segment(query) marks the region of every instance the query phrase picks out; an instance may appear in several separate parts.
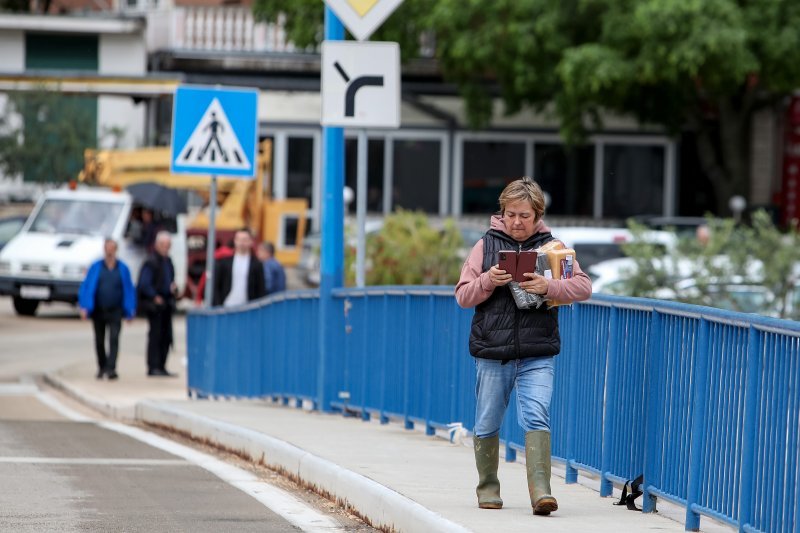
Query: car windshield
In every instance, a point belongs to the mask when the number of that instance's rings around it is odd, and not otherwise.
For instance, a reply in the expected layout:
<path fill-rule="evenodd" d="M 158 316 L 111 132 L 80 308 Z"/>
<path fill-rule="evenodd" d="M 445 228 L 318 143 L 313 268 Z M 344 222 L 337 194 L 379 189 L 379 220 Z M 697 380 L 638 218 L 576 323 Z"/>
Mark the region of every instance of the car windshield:
<path fill-rule="evenodd" d="M 120 218 L 124 204 L 115 202 L 106 202 L 82 200 L 56 199 L 46 199 L 29 229 L 33 232 L 46 233 L 59 233 L 104 236 L 111 235 Z"/>
<path fill-rule="evenodd" d="M 12 218 L 14 219 L 0 220 L 0 244 L 8 242 L 11 238 L 15 236 L 24 224 L 24 218 Z"/>

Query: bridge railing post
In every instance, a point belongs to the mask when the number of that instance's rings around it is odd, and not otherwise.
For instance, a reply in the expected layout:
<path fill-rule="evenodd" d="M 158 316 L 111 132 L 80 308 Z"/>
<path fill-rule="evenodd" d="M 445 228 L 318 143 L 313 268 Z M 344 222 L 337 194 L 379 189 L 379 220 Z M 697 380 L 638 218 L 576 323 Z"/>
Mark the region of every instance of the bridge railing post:
<path fill-rule="evenodd" d="M 642 511 L 648 513 L 656 511 L 656 496 L 651 492 L 650 488 L 656 473 L 656 464 L 662 460 L 658 452 L 661 447 L 657 441 L 659 412 L 662 396 L 656 394 L 660 384 L 660 371 L 664 359 L 662 314 L 653 308 L 651 316 L 649 344 L 646 356 L 646 365 L 644 385 L 646 403 L 645 410 L 645 434 L 643 475 L 644 473 Z"/>
<path fill-rule="evenodd" d="M 709 388 L 708 383 L 709 345 L 709 324 L 707 320 L 700 318 L 696 343 L 693 374 L 694 386 L 692 394 L 692 412 L 687 495 L 685 527 L 687 531 L 698 531 L 700 526 L 700 515 L 691 508 L 698 501 L 702 477 L 702 459 L 705 446 L 706 426 L 706 407 Z"/>
<path fill-rule="evenodd" d="M 739 531 L 744 532 L 746 527 L 750 526 L 752 518 L 754 485 L 756 436 L 759 396 L 760 377 L 762 369 L 761 360 L 763 345 L 762 333 L 751 325 L 748 332 L 747 367 L 745 384 L 743 442 L 741 463 L 741 481 L 739 497 Z"/>
<path fill-rule="evenodd" d="M 577 392 L 577 377 L 579 369 L 579 362 L 575 356 L 575 351 L 573 351 L 573 355 L 570 359 L 568 366 L 568 370 L 569 378 L 568 382 L 567 407 L 567 428 L 565 462 L 565 483 L 570 484 L 577 483 L 578 473 L 577 469 L 571 464 L 575 457 L 575 442 L 577 429 L 578 403 L 576 400 Z M 569 342 L 577 344 L 580 337 L 578 329 L 580 322 L 580 316 L 582 307 L 579 305 L 574 305 L 571 310 L 571 320 L 570 337 Z"/>
<path fill-rule="evenodd" d="M 605 383 L 605 402 L 603 420 L 603 436 L 601 466 L 600 495 L 604 497 L 612 495 L 613 489 L 613 484 L 607 477 L 611 467 L 613 442 L 612 438 L 616 423 L 616 415 L 619 403 L 617 396 L 620 388 L 617 379 L 620 354 L 621 336 L 619 330 L 619 315 L 620 311 L 615 305 L 611 310 L 609 324 L 609 329 L 607 359 L 607 369 Z"/>

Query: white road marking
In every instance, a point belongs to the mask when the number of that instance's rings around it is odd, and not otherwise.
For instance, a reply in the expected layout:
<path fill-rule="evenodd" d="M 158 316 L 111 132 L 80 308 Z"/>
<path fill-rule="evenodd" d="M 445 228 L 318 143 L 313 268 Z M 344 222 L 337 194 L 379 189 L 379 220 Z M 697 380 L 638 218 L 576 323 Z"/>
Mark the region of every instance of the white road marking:
<path fill-rule="evenodd" d="M 34 395 L 38 392 L 38 388 L 34 385 L 30 384 L 16 383 L 8 383 L 4 384 L 0 384 L 0 396 L 29 396 Z"/>
<path fill-rule="evenodd" d="M 75 421 L 96 423 L 100 427 L 123 434 L 183 459 L 210 472 L 232 486 L 244 492 L 272 511 L 303 531 L 318 532 L 345 533 L 345 529 L 336 521 L 286 491 L 259 480 L 254 474 L 224 462 L 211 456 L 144 430 L 114 422 L 96 422 L 63 405 L 47 393 L 39 392 L 36 397 L 64 416 Z"/>
<path fill-rule="evenodd" d="M 92 419 L 64 405 L 52 396 L 51 395 L 37 390 L 35 397 L 40 401 L 64 417 L 76 422 L 92 422 Z"/>
<path fill-rule="evenodd" d="M 112 466 L 191 466 L 192 464 L 185 460 L 157 459 L 103 458 L 68 458 L 46 457 L 0 457 L 0 463 L 26 464 L 73 465 Z"/>

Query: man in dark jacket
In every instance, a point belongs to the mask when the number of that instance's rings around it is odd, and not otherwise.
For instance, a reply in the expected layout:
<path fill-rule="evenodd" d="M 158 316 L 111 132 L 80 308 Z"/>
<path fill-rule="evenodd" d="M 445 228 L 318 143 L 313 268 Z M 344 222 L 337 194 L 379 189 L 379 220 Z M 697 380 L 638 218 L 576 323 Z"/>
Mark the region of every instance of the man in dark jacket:
<path fill-rule="evenodd" d="M 235 252 L 233 256 L 221 259 L 216 262 L 213 278 L 213 305 L 229 307 L 237 306 L 262 297 L 266 295 L 264 275 L 261 263 L 253 252 L 253 237 L 248 229 L 241 229 L 234 235 L 234 248 Z"/>
<path fill-rule="evenodd" d="M 162 231 L 157 234 L 154 245 L 155 253 L 151 255 L 141 269 L 138 286 L 139 306 L 147 315 L 149 326 L 147 352 L 148 376 L 156 376 L 175 377 L 166 370 L 166 362 L 169 350 L 173 340 L 172 323 L 172 316 L 175 305 L 175 297 L 177 289 L 174 279 L 174 269 L 169 253 L 171 246 L 171 238 L 168 232 Z"/>
<path fill-rule="evenodd" d="M 116 258 L 117 244 L 113 239 L 106 239 L 104 243 L 104 257 L 91 265 L 79 290 L 79 306 L 82 319 L 92 318 L 95 336 L 95 346 L 98 365 L 97 379 L 107 376 L 109 380 L 117 380 L 116 365 L 122 317 L 130 321 L 135 316 L 136 297 L 130 271 L 126 264 Z M 105 350 L 105 340 L 107 327 L 109 331 L 109 351 Z"/>

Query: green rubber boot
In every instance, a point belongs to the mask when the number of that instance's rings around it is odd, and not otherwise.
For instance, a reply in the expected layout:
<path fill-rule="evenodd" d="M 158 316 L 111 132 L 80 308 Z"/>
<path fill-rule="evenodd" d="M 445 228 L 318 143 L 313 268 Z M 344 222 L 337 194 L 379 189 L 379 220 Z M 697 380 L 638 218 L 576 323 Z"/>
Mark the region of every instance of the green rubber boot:
<path fill-rule="evenodd" d="M 478 500 L 479 508 L 486 509 L 502 509 L 503 502 L 500 496 L 500 486 L 497 474 L 499 462 L 499 435 L 494 437 L 484 438 L 473 437 L 476 464 L 479 476 L 479 482 L 476 489 Z"/>
<path fill-rule="evenodd" d="M 550 480 L 551 474 L 551 444 L 549 431 L 538 430 L 527 432 L 525 437 L 526 451 L 526 465 L 528 486 L 533 513 L 537 515 L 548 515 L 558 509 L 557 501 L 551 494 Z"/>

